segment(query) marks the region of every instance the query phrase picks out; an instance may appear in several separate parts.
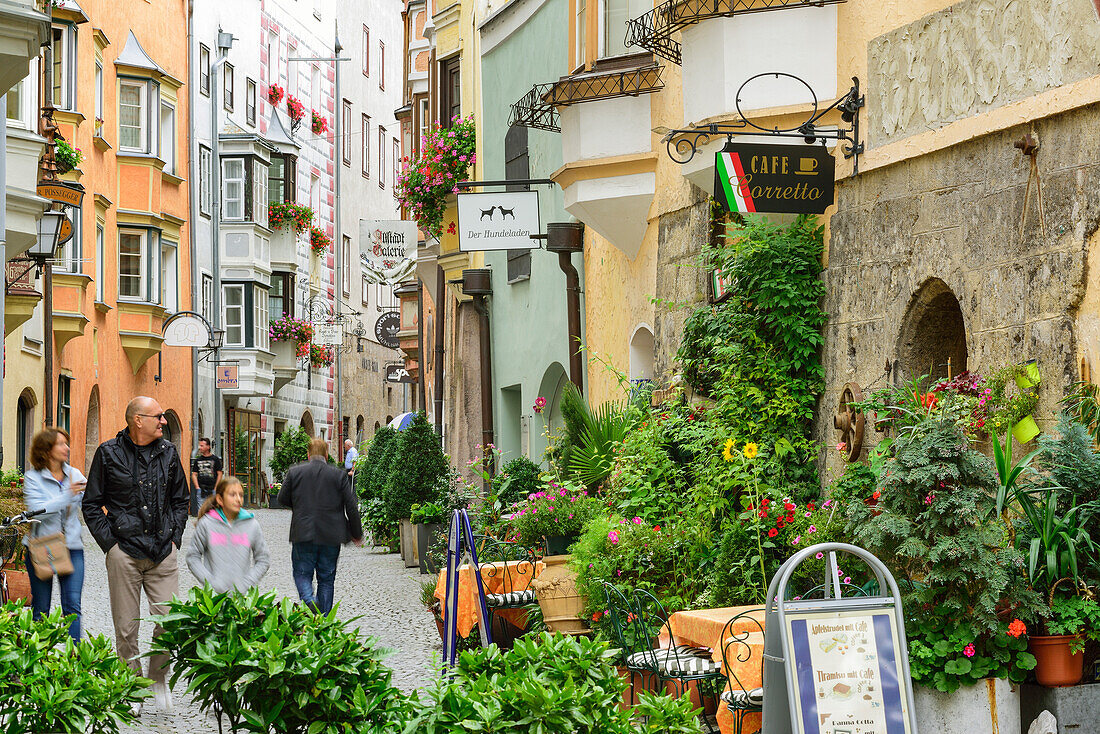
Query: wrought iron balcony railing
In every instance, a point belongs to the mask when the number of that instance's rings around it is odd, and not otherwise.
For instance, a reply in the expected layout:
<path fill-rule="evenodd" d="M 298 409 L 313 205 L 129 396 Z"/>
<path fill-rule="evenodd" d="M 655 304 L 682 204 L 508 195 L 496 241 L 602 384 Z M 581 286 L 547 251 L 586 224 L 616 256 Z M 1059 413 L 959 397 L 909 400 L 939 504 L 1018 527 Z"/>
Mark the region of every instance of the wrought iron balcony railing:
<path fill-rule="evenodd" d="M 557 107 L 588 101 L 625 96 L 635 96 L 656 91 L 663 88 L 661 65 L 651 63 L 645 66 L 622 70 L 589 72 L 565 77 L 555 82 L 536 85 L 519 100 L 513 104 L 509 124 L 551 131 L 560 133 L 560 122 Z"/>

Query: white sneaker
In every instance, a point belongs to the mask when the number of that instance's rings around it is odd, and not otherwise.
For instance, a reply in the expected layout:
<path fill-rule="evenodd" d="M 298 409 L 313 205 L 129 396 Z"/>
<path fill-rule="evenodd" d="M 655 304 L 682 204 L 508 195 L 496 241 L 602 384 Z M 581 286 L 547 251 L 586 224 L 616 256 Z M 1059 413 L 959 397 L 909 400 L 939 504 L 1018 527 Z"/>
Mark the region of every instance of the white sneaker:
<path fill-rule="evenodd" d="M 167 712 L 171 712 L 173 708 L 173 700 L 170 688 L 163 682 L 155 682 L 152 687 L 154 694 L 155 702 L 157 707 Z"/>

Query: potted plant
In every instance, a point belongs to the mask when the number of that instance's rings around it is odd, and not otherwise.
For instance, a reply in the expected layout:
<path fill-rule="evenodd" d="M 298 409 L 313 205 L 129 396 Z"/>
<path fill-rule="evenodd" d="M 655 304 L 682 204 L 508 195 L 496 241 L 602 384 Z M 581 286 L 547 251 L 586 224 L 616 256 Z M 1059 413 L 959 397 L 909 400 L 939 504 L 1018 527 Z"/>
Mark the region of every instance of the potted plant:
<path fill-rule="evenodd" d="M 63 139 L 59 138 L 55 140 L 54 159 L 58 168 L 58 173 L 64 174 L 69 172 L 78 167 L 83 160 L 84 156 L 81 150 L 72 146 Z"/>
<path fill-rule="evenodd" d="M 269 321 L 269 333 L 271 344 L 271 349 L 275 356 L 274 364 L 276 369 L 296 369 L 298 358 L 308 356 L 313 333 L 312 324 L 304 319 L 298 319 L 284 314 L 280 318 Z"/>
<path fill-rule="evenodd" d="M 267 97 L 270 104 L 274 106 L 278 104 L 283 98 L 285 93 L 283 88 L 279 85 L 273 82 L 269 87 Z"/>
<path fill-rule="evenodd" d="M 1085 641 L 1100 642 L 1100 607 L 1094 590 L 1082 583 L 1073 595 L 1056 595 L 1057 585 L 1069 579 L 1060 579 L 1050 591 L 1050 616 L 1040 622 L 1040 628 L 1045 634 L 1030 636 L 1029 648 L 1036 658 L 1036 679 L 1041 685 L 1050 687 L 1073 686 L 1082 681 L 1083 673 Z"/>
<path fill-rule="evenodd" d="M 1041 383 L 1041 378 L 1037 360 L 1033 359 L 1029 361 L 1016 366 L 1013 372 L 1014 380 L 1019 388 L 1023 390 L 1036 387 Z"/>
<path fill-rule="evenodd" d="M 327 235 L 323 229 L 316 227 L 310 227 L 310 246 L 313 254 L 319 256 L 331 248 L 332 244 L 331 238 Z"/>
<path fill-rule="evenodd" d="M 532 547 L 545 546 L 547 556 L 564 555 L 580 535 L 585 524 L 596 515 L 599 505 L 584 488 L 569 482 L 560 483 L 551 480 L 544 488 L 529 495 L 526 504 L 517 508 L 511 523 L 521 542 Z"/>
<path fill-rule="evenodd" d="M 435 534 L 442 530 L 446 516 L 446 509 L 433 502 L 412 504 L 410 518 L 416 534 L 419 566 L 421 574 L 438 573 L 440 567 L 428 551 Z"/>
<path fill-rule="evenodd" d="M 303 103 L 297 98 L 292 95 L 287 95 L 286 100 L 286 104 L 288 115 L 292 122 L 292 128 L 295 132 L 300 125 L 305 115 L 305 108 Z"/>
<path fill-rule="evenodd" d="M 1018 378 L 1011 387 L 1008 380 L 1029 374 L 1029 368 L 1021 365 L 1013 365 L 997 371 L 989 378 L 990 400 L 995 408 L 989 420 L 994 433 L 1010 429 L 1017 442 L 1023 444 L 1032 440 L 1039 435 L 1040 430 L 1032 415 L 1038 403 L 1038 395 L 1034 388 L 1038 383 L 1038 379 L 1026 387 L 1021 387 Z M 1024 382 L 1032 382 L 1029 376 Z"/>
<path fill-rule="evenodd" d="M 315 110 L 311 110 L 311 129 L 314 134 L 321 135 L 327 131 L 329 126 L 327 119 Z"/>
<path fill-rule="evenodd" d="M 335 363 L 335 354 L 332 347 L 318 345 L 312 343 L 308 345 L 310 364 L 312 368 L 317 369 L 330 366 Z"/>

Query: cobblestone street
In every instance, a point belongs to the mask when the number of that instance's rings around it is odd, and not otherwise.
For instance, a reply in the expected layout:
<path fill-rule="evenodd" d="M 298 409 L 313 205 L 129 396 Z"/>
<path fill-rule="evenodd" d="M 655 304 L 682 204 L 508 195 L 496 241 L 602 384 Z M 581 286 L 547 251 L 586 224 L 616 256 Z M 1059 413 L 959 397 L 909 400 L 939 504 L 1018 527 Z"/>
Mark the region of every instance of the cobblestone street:
<path fill-rule="evenodd" d="M 374 549 L 345 546 L 341 553 L 336 581 L 336 600 L 342 618 L 360 617 L 355 624 L 366 634 L 375 637 L 382 648 L 391 652 L 388 663 L 394 670 L 395 685 L 407 692 L 430 682 L 440 646 L 437 631 L 419 601 L 419 580 L 423 578 L 415 569 L 405 569 L 399 556 Z M 141 723 L 127 730 L 133 734 L 157 733 L 188 734 L 218 731 L 215 720 L 194 706 L 184 694 L 182 680 L 174 691 L 175 707 L 171 714 L 156 710 L 151 698 L 141 716 Z M 260 509 L 257 513 L 272 557 L 272 564 L 260 588 L 274 588 L 279 594 L 298 600 L 291 574 L 289 533 L 290 511 Z M 86 574 L 82 606 L 85 634 L 105 633 L 113 642 L 114 634 L 111 619 L 103 554 L 85 532 Z M 195 583 L 180 554 L 180 591 L 182 596 Z M 147 651 L 151 625 L 143 622 L 140 640 L 142 652 Z M 184 538 L 184 552 L 188 548 L 194 525 L 190 520 Z M 143 613 L 148 612 L 143 599 Z"/>

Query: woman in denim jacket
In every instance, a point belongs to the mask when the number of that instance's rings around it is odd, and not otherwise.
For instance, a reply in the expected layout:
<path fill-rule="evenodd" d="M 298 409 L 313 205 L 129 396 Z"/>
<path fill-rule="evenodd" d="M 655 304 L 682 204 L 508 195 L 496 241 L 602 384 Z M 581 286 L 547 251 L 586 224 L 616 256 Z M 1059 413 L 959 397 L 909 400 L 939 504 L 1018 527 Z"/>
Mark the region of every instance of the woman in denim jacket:
<path fill-rule="evenodd" d="M 61 429 L 52 427 L 44 429 L 34 436 L 29 457 L 34 468 L 24 476 L 24 498 L 28 510 L 45 509 L 45 514 L 39 516 L 39 523 L 31 529 L 34 536 L 45 536 L 63 531 L 73 567 L 73 573 L 59 577 L 62 610 L 67 615 L 76 615 L 70 626 L 70 634 L 75 641 L 81 638 L 81 599 L 84 576 L 84 558 L 80 519 L 82 496 L 86 482 L 84 475 L 68 463 L 70 455 L 69 434 Z M 30 580 L 33 612 L 36 619 L 50 612 L 53 578 L 42 580 L 37 577 L 28 554 L 26 561 Z"/>

